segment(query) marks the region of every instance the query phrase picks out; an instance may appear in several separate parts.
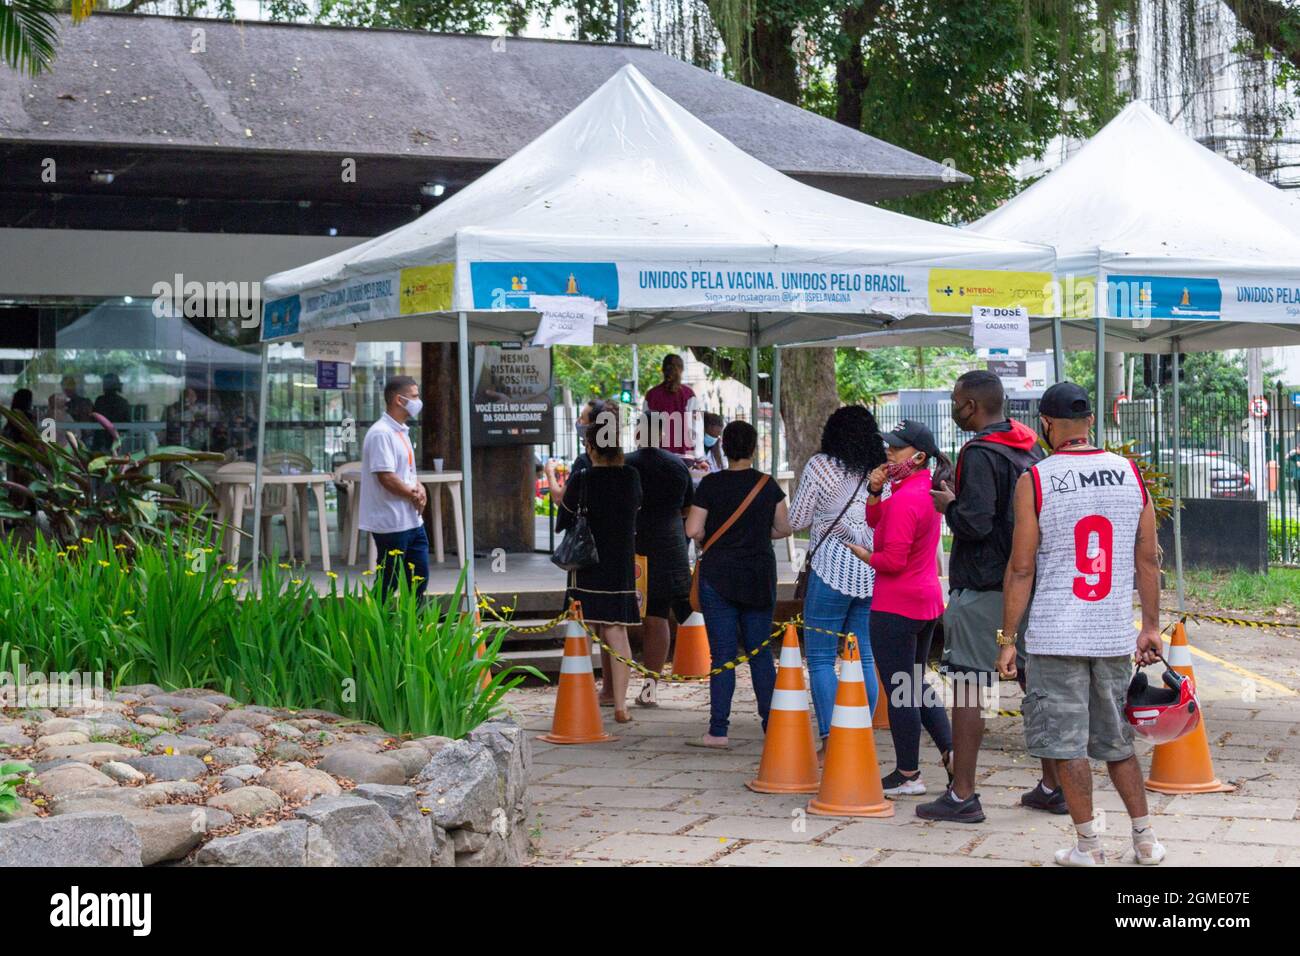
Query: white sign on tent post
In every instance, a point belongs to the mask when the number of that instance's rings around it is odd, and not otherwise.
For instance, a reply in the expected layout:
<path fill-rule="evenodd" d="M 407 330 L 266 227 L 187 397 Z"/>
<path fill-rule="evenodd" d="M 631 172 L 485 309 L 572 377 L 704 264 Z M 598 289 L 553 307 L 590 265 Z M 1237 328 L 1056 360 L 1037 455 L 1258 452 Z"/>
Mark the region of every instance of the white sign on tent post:
<path fill-rule="evenodd" d="M 1002 350 L 1028 350 L 1030 344 L 1029 317 L 1028 309 L 1024 307 L 1006 308 L 976 305 L 972 307 L 972 329 L 973 345 L 975 349 Z"/>
<path fill-rule="evenodd" d="M 604 302 L 581 296 L 555 295 L 532 295 L 531 306 L 541 314 L 541 320 L 532 342 L 535 347 L 559 344 L 590 346 L 594 343 L 594 325 L 607 323 L 607 310 Z"/>

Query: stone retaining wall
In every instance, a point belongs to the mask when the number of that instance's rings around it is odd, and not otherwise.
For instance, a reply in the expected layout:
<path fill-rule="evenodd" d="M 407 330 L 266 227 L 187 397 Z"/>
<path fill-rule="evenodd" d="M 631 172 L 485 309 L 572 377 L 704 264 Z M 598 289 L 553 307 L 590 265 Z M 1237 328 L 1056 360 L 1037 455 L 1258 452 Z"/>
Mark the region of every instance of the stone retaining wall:
<path fill-rule="evenodd" d="M 255 866 L 517 866 L 528 859 L 528 777 L 532 756 L 527 735 L 510 719 L 484 723 L 462 740 L 433 737 L 402 741 L 378 727 L 349 723 L 337 714 L 239 705 L 226 696 L 199 689 L 167 693 L 152 685 L 142 685 L 58 711 L 34 710 L 0 716 L 0 761 L 26 760 L 37 772 L 19 790 L 20 808 L 12 817 L 0 817 L 0 866 L 137 865 Z"/>

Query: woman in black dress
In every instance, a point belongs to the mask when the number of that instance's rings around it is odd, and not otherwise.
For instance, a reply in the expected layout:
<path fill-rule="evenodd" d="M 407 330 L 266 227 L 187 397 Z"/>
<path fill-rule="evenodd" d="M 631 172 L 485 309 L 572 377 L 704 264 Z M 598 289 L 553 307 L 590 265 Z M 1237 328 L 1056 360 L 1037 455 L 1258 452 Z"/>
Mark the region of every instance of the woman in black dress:
<path fill-rule="evenodd" d="M 585 622 L 599 627 L 602 639 L 621 656 L 631 658 L 627 627 L 640 624 L 635 577 L 635 543 L 636 519 L 642 496 L 640 478 L 636 470 L 626 465 L 620 443 L 619 407 L 615 402 L 605 402 L 584 436 L 593 467 L 573 474 L 565 487 L 562 505 L 567 512 L 575 513 L 585 506 L 599 561 L 595 566 L 571 573 L 565 601 L 580 600 Z M 625 705 L 630 668 L 614 660 L 610 667 L 610 686 L 613 692 L 616 721 L 622 723 L 631 720 Z"/>

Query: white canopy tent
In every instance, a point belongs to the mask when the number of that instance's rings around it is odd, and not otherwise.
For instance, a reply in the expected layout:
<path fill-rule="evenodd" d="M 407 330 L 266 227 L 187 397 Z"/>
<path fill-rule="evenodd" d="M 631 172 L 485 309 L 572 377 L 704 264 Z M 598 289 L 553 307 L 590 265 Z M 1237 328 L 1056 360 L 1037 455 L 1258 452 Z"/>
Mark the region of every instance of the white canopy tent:
<path fill-rule="evenodd" d="M 1181 352 L 1300 344 L 1300 217 L 1291 198 L 1178 131 L 1141 102 L 1133 102 L 1063 165 L 969 228 L 974 234 L 1046 243 L 1057 249 L 1057 278 L 1062 318 L 1031 318 L 1031 344 L 1055 350 L 1058 380 L 1063 378 L 1063 351 L 1068 348 L 1095 348 L 1097 358 L 1097 409 L 1105 408 L 1103 365 L 1105 351 L 1172 352 L 1174 413 L 1177 421 L 1179 397 L 1177 366 Z M 890 345 L 971 345 L 970 324 L 938 322 L 923 330 L 887 330 L 842 340 L 840 344 L 879 347 Z M 1175 507 L 1175 552 L 1181 605 L 1182 581 L 1180 518 Z M 1179 469 L 1175 468 L 1175 501 L 1180 500 Z"/>
<path fill-rule="evenodd" d="M 415 222 L 325 259 L 272 276 L 264 282 L 263 356 L 266 344 L 345 328 L 361 340 L 459 341 L 466 551 L 473 554 L 467 342 L 528 339 L 539 326 L 532 295 L 567 295 L 605 303 L 609 324 L 595 327 L 595 341 L 750 347 L 777 345 L 970 314 L 971 305 L 1020 305 L 1043 315 L 1055 257 L 1047 246 L 985 236 L 891 213 L 800 184 L 744 153 L 651 85 L 633 66 L 625 66 L 560 122 L 516 154 Z"/>

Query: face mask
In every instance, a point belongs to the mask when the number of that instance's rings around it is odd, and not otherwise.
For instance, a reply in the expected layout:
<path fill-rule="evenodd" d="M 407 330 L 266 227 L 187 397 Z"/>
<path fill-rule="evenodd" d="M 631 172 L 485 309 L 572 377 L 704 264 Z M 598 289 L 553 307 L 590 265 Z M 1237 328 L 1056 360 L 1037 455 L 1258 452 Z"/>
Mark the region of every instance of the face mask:
<path fill-rule="evenodd" d="M 901 461 L 889 462 L 887 465 L 887 474 L 889 479 L 893 482 L 898 482 L 906 479 L 916 472 L 920 467 L 920 462 L 914 457 Z"/>
<path fill-rule="evenodd" d="M 1049 449 L 1053 447 L 1050 437 L 1050 427 L 1045 420 L 1040 418 L 1040 426 L 1039 431 L 1042 438 L 1047 445 Z"/>
<path fill-rule="evenodd" d="M 413 419 L 417 417 L 422 409 L 423 405 L 422 401 L 418 398 L 403 398 L 403 406 L 409 417 Z"/>
<path fill-rule="evenodd" d="M 969 431 L 967 424 L 969 417 L 963 418 L 957 409 L 957 407 L 954 407 L 951 417 L 952 421 L 956 424 L 959 429 L 963 431 Z"/>
<path fill-rule="evenodd" d="M 706 434 L 703 437 L 703 444 L 705 449 L 712 449 L 716 444 L 718 440 L 717 436 L 713 436 Z"/>

